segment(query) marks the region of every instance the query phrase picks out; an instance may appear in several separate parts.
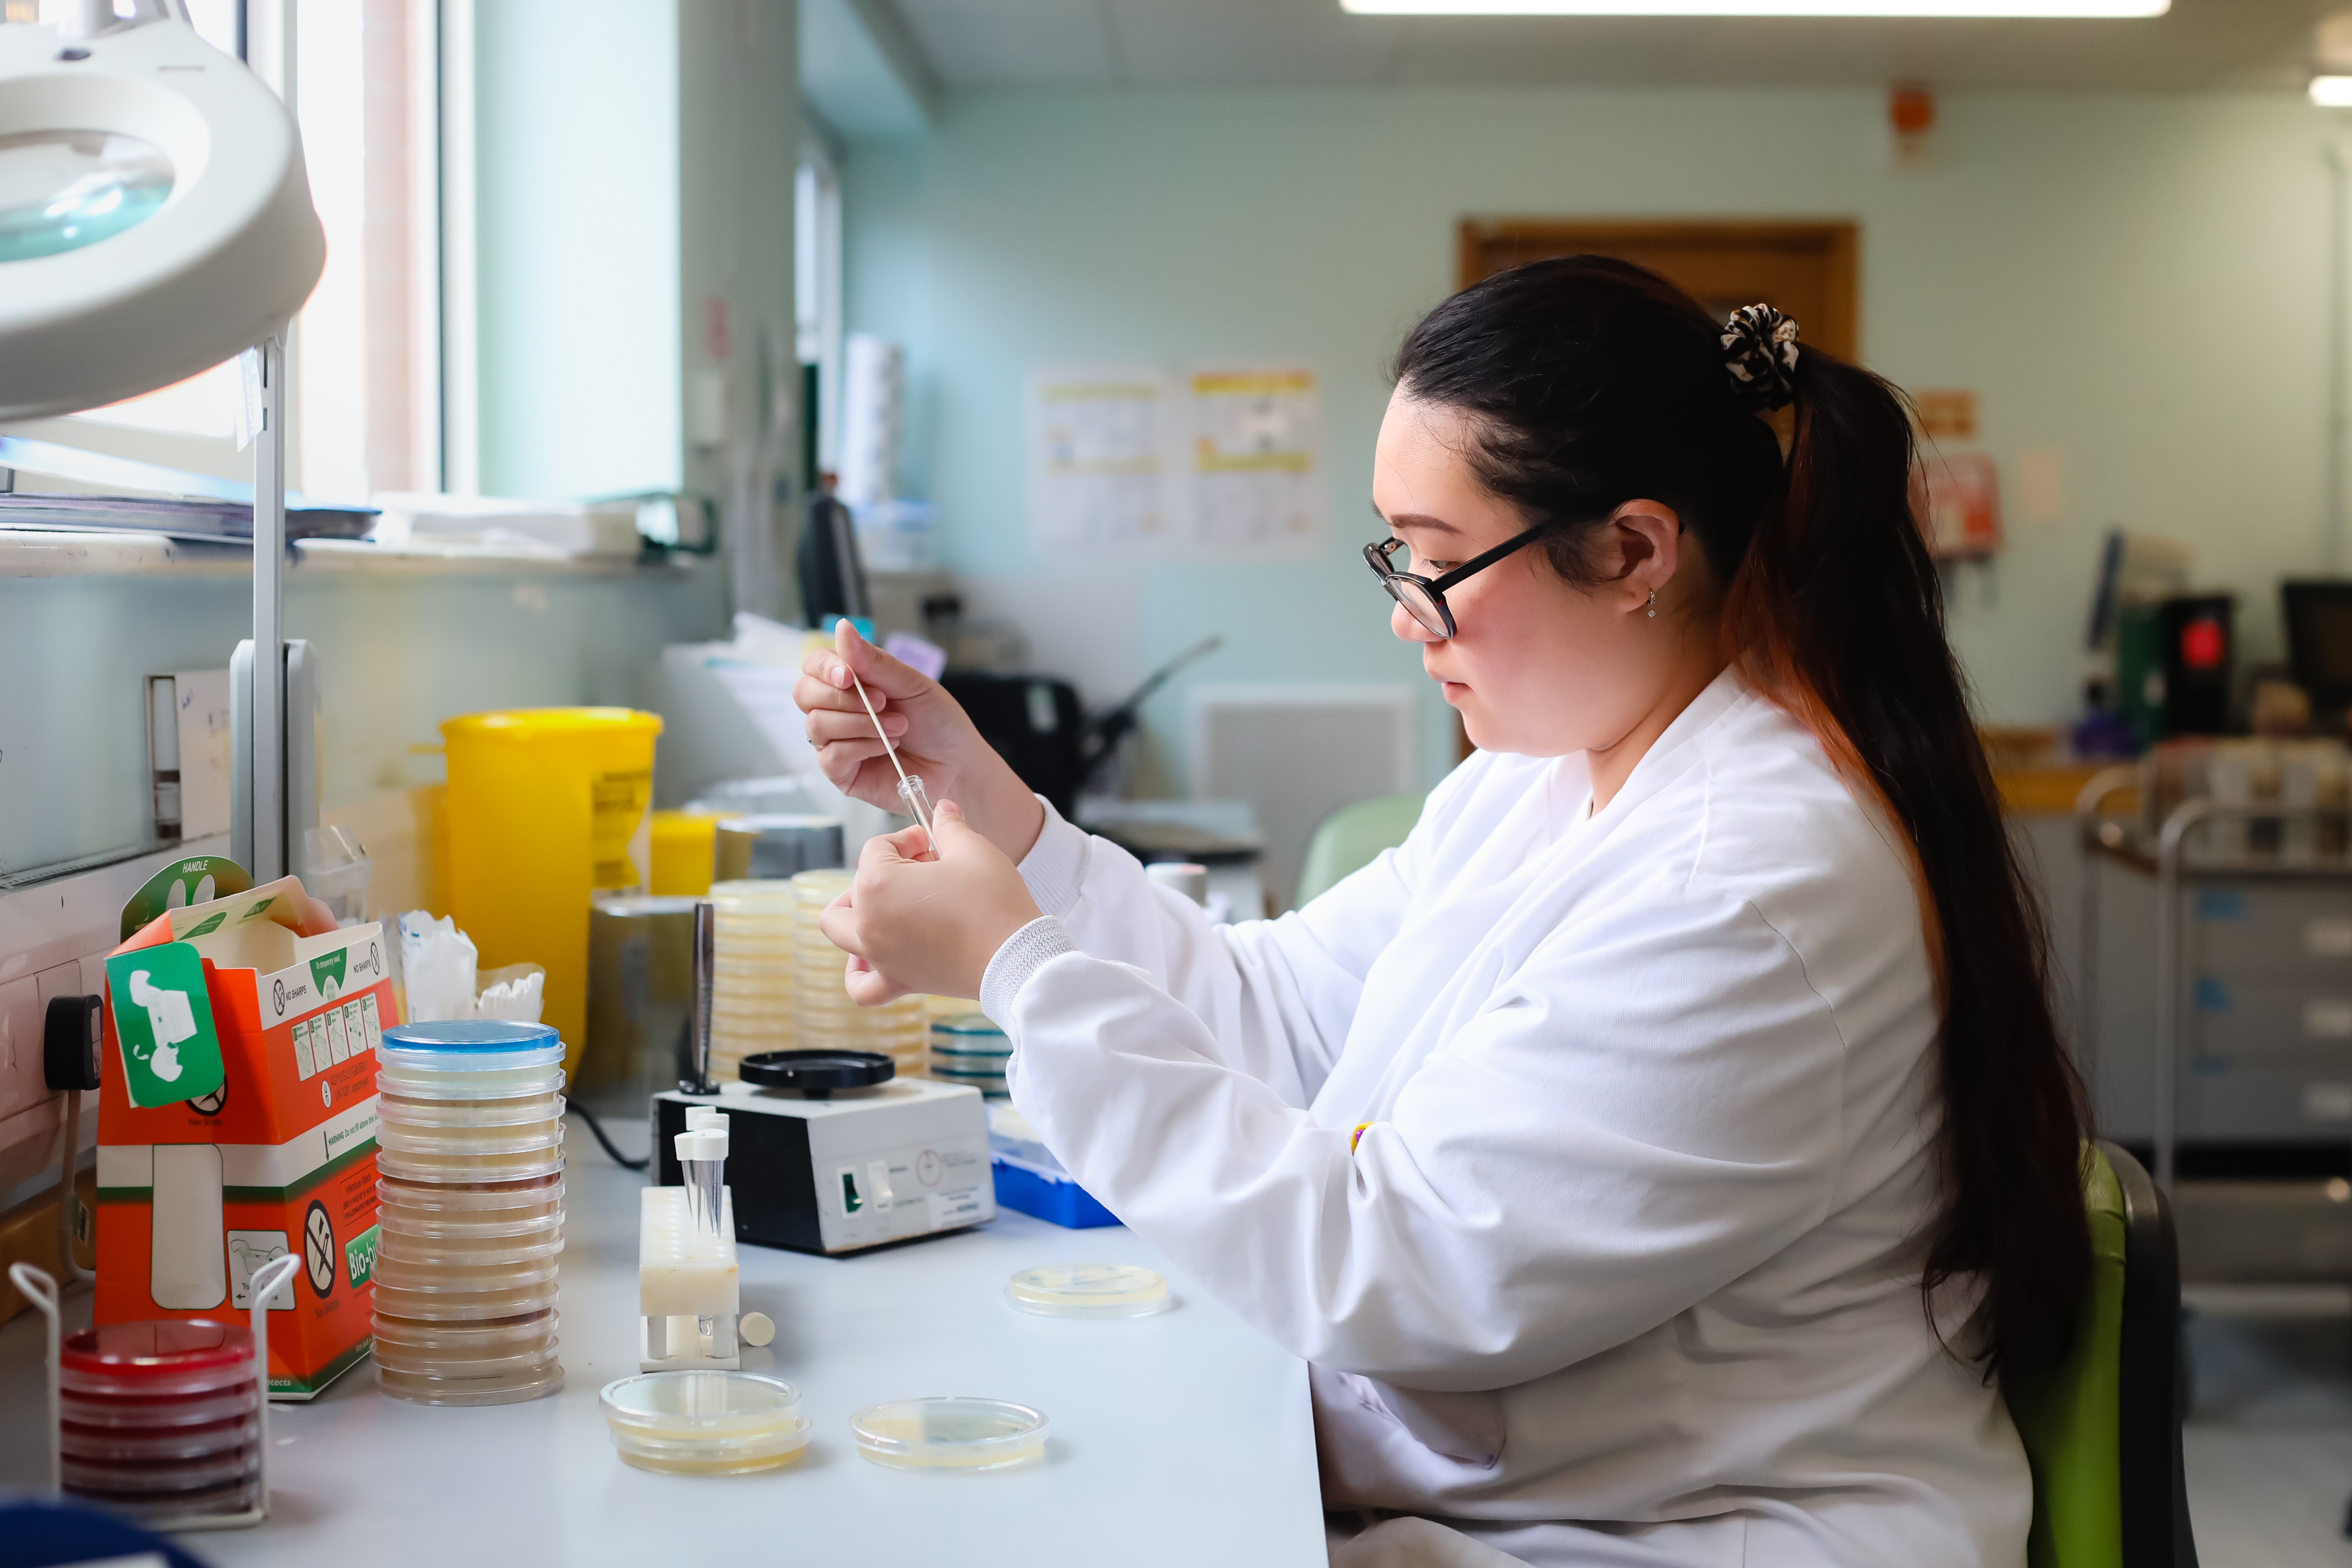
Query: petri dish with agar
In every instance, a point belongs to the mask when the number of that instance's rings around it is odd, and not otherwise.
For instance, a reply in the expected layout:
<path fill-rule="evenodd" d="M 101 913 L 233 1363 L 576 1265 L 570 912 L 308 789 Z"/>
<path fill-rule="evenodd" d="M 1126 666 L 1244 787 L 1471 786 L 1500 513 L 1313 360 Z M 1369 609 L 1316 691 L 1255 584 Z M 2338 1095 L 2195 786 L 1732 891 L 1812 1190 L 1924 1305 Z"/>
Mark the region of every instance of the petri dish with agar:
<path fill-rule="evenodd" d="M 248 1506 L 259 1485 L 259 1399 L 251 1333 L 243 1325 L 201 1319 L 120 1322 L 67 1334 L 58 1350 L 59 1475 L 65 1494 L 145 1518 L 234 1512 Z"/>
<path fill-rule="evenodd" d="M 620 1458 L 635 1468 L 677 1474 L 744 1474 L 780 1468 L 798 1460 L 807 1448 L 811 1422 L 799 1407 L 800 1390 L 781 1379 L 736 1371 L 694 1370 L 644 1374 L 617 1380 L 602 1389 L 599 1401 Z"/>
<path fill-rule="evenodd" d="M 852 1431 L 859 1453 L 870 1461 L 890 1468 L 934 1470 L 982 1471 L 1007 1469 L 1041 1460 L 1049 1429 L 1047 1416 L 1033 1407 L 994 1399 L 956 1396 L 919 1398 L 882 1403 L 860 1410 L 851 1419 Z"/>
<path fill-rule="evenodd" d="M 1167 1311 L 1173 1305 L 1164 1276 L 1158 1272 L 1129 1265 L 1087 1263 L 1034 1268 L 1014 1274 L 1007 1287 L 1007 1301 L 1017 1310 L 1037 1315 L 1067 1318 L 1115 1319 L 1148 1316 Z"/>

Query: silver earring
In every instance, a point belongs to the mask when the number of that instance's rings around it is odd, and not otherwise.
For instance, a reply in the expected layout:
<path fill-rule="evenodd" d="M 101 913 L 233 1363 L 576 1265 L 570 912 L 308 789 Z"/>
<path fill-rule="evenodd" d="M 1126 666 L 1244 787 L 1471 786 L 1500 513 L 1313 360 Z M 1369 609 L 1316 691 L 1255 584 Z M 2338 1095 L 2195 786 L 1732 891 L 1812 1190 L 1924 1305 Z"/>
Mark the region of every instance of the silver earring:
<path fill-rule="evenodd" d="M 1656 614 L 1655 606 L 1655 591 L 1651 591 L 1648 596 L 1646 614 L 1648 618 L 1654 619 Z"/>

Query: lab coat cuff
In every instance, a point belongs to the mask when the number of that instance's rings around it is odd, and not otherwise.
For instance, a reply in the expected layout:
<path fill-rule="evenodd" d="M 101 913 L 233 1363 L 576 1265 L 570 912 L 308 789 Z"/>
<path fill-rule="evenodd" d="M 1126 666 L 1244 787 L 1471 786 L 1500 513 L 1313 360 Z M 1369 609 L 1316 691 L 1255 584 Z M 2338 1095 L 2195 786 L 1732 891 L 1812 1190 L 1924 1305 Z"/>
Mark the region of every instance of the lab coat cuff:
<path fill-rule="evenodd" d="M 1045 825 L 1034 843 L 1018 867 L 1038 906 L 1048 915 L 1058 916 L 1068 914 L 1078 903 L 1091 850 L 1091 839 L 1086 832 L 1063 818 L 1050 802 L 1038 796 L 1045 814 Z"/>
<path fill-rule="evenodd" d="M 1055 957 L 1079 950 L 1058 918 L 1046 914 L 1021 927 L 1000 946 L 984 971 L 979 1001 L 983 1014 L 1008 1030 L 1017 993 L 1039 967 Z"/>

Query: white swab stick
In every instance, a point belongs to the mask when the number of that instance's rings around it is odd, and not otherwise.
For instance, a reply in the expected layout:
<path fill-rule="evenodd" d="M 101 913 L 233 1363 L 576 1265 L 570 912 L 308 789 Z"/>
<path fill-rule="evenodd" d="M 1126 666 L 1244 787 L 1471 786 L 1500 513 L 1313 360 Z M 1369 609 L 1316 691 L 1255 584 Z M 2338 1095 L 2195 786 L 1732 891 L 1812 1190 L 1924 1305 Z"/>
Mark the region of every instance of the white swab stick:
<path fill-rule="evenodd" d="M 936 857 L 938 852 L 930 821 L 922 806 L 920 798 L 910 794 L 903 789 L 908 777 L 890 737 L 880 724 L 878 716 L 854 668 L 845 659 L 844 667 L 851 674 L 854 685 L 901 782 L 903 798 L 908 799 L 925 835 L 929 851 Z"/>

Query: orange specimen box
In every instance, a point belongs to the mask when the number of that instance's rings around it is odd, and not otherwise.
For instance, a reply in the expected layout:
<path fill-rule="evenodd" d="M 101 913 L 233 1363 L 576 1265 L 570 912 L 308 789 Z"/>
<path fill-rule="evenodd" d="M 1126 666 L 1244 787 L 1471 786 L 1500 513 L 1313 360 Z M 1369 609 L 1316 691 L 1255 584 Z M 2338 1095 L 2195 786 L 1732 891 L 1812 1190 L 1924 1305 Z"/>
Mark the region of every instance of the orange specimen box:
<path fill-rule="evenodd" d="M 251 1274 L 270 1259 L 293 1250 L 305 1265 L 268 1303 L 269 1388 L 273 1398 L 307 1400 L 368 1352 L 377 1228 L 375 1048 L 383 1028 L 397 1023 L 383 931 L 373 923 L 306 937 L 299 933 L 301 884 L 291 879 L 160 915 L 110 954 L 99 1116 L 97 1322 L 243 1314 Z"/>

